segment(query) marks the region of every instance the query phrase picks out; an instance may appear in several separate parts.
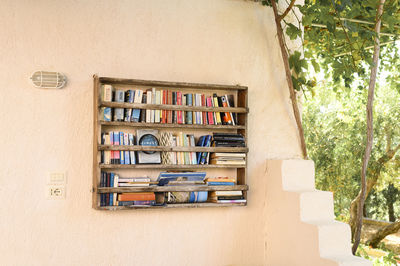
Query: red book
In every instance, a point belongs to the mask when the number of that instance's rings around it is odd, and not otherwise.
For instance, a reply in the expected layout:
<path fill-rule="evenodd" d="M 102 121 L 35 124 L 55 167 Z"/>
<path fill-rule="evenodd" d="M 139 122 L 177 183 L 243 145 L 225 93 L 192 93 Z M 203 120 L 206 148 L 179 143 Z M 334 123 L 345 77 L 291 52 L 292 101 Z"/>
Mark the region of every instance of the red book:
<path fill-rule="evenodd" d="M 162 103 L 163 105 L 167 104 L 167 92 L 168 91 L 164 90 L 162 92 Z M 162 119 L 161 123 L 165 123 L 164 124 L 167 122 L 166 119 L 167 116 L 166 113 L 167 110 L 162 110 Z"/>
<path fill-rule="evenodd" d="M 177 93 L 177 105 L 182 105 L 182 94 L 179 90 Z M 182 111 L 177 111 L 177 117 L 178 121 L 177 122 L 178 124 L 182 124 L 183 120 L 182 119 Z"/>
<path fill-rule="evenodd" d="M 172 91 L 168 90 L 167 93 L 167 103 L 168 105 L 172 105 Z M 167 123 L 172 123 L 172 110 L 167 110 Z"/>
<path fill-rule="evenodd" d="M 207 123 L 207 112 L 203 112 L 205 111 L 201 112 L 202 117 L 202 121 L 205 126 Z M 201 96 L 201 105 L 202 107 L 206 107 L 206 101 L 205 96 L 203 93 Z"/>
<path fill-rule="evenodd" d="M 213 112 L 207 112 L 208 114 L 208 124 L 213 125 L 214 125 L 214 117 Z M 207 97 L 206 101 L 207 105 L 207 107 L 213 107 L 212 102 L 212 101 L 211 97 Z"/>
<path fill-rule="evenodd" d="M 230 112 L 225 112 L 225 116 L 223 118 L 226 123 L 227 124 L 231 125 L 233 124 L 232 122 L 232 118 Z M 223 107 L 228 107 L 227 100 L 225 96 L 222 96 L 221 99 Z"/>
<path fill-rule="evenodd" d="M 155 193 L 153 192 L 146 192 L 142 193 L 122 193 L 118 195 L 118 201 L 140 201 L 155 200 Z"/>

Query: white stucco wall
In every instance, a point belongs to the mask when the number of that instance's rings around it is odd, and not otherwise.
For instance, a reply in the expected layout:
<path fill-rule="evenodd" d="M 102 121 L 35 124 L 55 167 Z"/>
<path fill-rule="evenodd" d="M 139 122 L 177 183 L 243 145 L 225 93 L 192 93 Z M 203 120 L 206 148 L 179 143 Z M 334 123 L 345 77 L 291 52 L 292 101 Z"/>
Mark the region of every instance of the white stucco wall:
<path fill-rule="evenodd" d="M 2 150 L 0 154 L 0 236 L 0 265 L 262 265 L 265 261 L 264 225 L 265 219 L 264 204 L 278 204 L 265 201 L 265 160 L 273 158 L 297 158 L 300 153 L 275 31 L 272 10 L 251 2 L 220 0 L 176 0 L 98 1 L 2 0 L 0 6 L 0 56 L 0 102 Z M 102 212 L 91 209 L 92 155 L 92 99 L 93 95 L 92 76 L 95 72 L 100 76 L 190 82 L 245 85 L 249 87 L 249 129 L 248 206 L 239 208 L 217 208 Z M 35 90 L 29 79 L 31 73 L 38 70 L 60 71 L 68 76 L 68 86 L 61 90 Z M 59 201 L 46 200 L 45 192 L 48 172 L 67 171 L 67 199 Z"/>

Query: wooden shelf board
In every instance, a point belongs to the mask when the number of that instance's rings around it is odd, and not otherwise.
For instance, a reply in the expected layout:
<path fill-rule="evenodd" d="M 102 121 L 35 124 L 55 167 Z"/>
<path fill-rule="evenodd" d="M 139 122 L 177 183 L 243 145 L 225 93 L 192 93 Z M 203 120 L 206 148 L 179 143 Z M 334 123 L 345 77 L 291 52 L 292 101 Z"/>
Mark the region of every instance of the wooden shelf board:
<path fill-rule="evenodd" d="M 205 107 L 193 106 L 177 105 L 155 104 L 128 103 L 116 102 L 106 102 L 102 101 L 99 105 L 99 107 L 125 108 L 132 109 L 137 109 L 166 110 L 189 111 L 215 112 L 225 112 L 244 113 L 248 113 L 248 109 L 241 107 Z"/>
<path fill-rule="evenodd" d="M 195 147 L 189 147 L 167 146 L 146 146 L 132 145 L 134 146 L 126 145 L 98 145 L 98 150 L 125 151 L 123 150 L 136 151 L 156 151 L 179 152 L 220 152 L 243 153 L 248 153 L 248 147 L 199 147 L 201 146 Z"/>
<path fill-rule="evenodd" d="M 99 121 L 100 124 L 104 126 L 117 126 L 124 127 L 147 128 L 165 128 L 184 129 L 188 129 L 195 130 L 193 129 L 206 130 L 232 130 L 245 129 L 244 125 L 208 125 L 186 124 L 177 124 L 173 123 L 169 124 L 155 123 L 131 122 L 104 121 L 103 121 Z"/>
<path fill-rule="evenodd" d="M 176 208 L 189 208 L 210 207 L 228 207 L 241 206 L 245 206 L 248 204 L 244 203 L 212 203 L 206 202 L 204 203 L 192 203 L 172 204 L 168 204 L 160 206 L 139 206 L 141 205 L 135 206 L 97 206 L 96 209 L 99 210 L 115 210 L 113 211 L 120 210 L 143 209 L 155 209 Z"/>
<path fill-rule="evenodd" d="M 102 169 L 153 169 L 174 170 L 187 170 L 212 169 L 216 169 L 221 168 L 219 169 L 234 168 L 244 168 L 247 166 L 245 165 L 209 165 L 211 164 L 205 165 L 177 165 L 155 164 L 133 164 L 127 165 L 111 164 L 107 165 L 103 164 L 101 164 L 98 166 Z"/>
<path fill-rule="evenodd" d="M 191 83 L 181 82 L 159 81 L 154 81 L 135 79 L 125 79 L 119 78 L 103 77 L 99 77 L 99 81 L 104 84 L 137 85 L 143 86 L 164 87 L 172 88 L 178 90 L 184 88 L 192 89 L 211 90 L 247 90 L 248 88 L 244 86 L 236 85 L 230 85 L 208 84 Z"/>
<path fill-rule="evenodd" d="M 201 191 L 248 191 L 248 185 L 222 186 L 196 186 L 192 185 L 190 186 L 158 186 L 136 187 L 105 187 L 101 188 L 101 187 L 97 188 L 97 193 L 118 193 L 139 192 L 174 192 L 178 191 L 182 192 Z"/>

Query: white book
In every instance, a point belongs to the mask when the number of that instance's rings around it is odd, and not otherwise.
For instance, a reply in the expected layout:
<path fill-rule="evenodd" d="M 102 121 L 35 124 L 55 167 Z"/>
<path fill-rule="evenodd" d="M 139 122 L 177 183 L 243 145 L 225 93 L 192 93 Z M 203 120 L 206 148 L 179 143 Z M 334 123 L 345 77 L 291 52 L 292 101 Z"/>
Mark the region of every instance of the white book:
<path fill-rule="evenodd" d="M 116 173 L 114 176 L 114 182 L 113 187 L 118 187 L 118 181 L 119 177 Z M 113 193 L 113 203 L 116 207 L 117 205 L 117 197 L 118 193 Z"/>
<path fill-rule="evenodd" d="M 160 110 L 155 110 L 155 115 L 154 122 L 156 123 L 160 123 L 161 114 Z M 161 93 L 158 89 L 158 91 L 156 91 L 156 100 L 155 104 L 156 104 L 160 105 L 161 103 Z"/>
<path fill-rule="evenodd" d="M 151 117 L 152 110 L 148 109 L 146 109 L 146 123 L 151 123 L 151 121 L 152 115 Z M 151 91 L 147 91 L 147 99 L 146 103 L 148 104 L 152 104 L 152 93 Z M 154 119 L 154 116 L 153 117 Z"/>
<path fill-rule="evenodd" d="M 156 92 L 155 88 L 152 88 L 152 104 L 155 104 L 156 102 Z M 151 110 L 151 123 L 154 123 L 155 121 L 155 110 Z"/>
<path fill-rule="evenodd" d="M 102 99 L 103 101 L 107 102 L 111 102 L 112 100 L 112 95 L 113 87 L 111 85 L 105 84 L 104 86 L 103 84 Z"/>
<path fill-rule="evenodd" d="M 136 162 L 135 151 L 130 151 L 130 164 L 136 164 Z M 128 136 L 129 141 L 128 139 L 129 146 L 130 145 L 134 145 L 134 137 L 132 133 L 129 133 Z"/>

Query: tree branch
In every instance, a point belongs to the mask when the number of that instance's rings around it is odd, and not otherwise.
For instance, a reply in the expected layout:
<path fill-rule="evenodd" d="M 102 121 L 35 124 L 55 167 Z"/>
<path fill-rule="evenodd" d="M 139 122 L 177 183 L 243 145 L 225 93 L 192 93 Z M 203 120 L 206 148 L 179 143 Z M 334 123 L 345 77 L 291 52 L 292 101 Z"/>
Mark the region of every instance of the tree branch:
<path fill-rule="evenodd" d="M 272 7 L 274 12 L 275 19 L 277 30 L 277 34 L 279 42 L 282 57 L 285 69 L 286 78 L 289 89 L 290 97 L 294 114 L 295 119 L 298 130 L 300 141 L 303 157 L 304 159 L 308 159 L 306 145 L 304 135 L 299 109 L 298 108 L 296 96 L 293 83 L 289 62 L 287 50 L 285 48 L 285 42 L 282 29 L 280 17 L 278 13 L 277 5 L 275 0 L 271 0 Z"/>
<path fill-rule="evenodd" d="M 278 16 L 279 23 L 287 14 L 288 14 L 293 7 L 295 3 L 296 0 L 291 0 L 290 4 L 289 5 L 286 9 L 282 15 Z"/>
<path fill-rule="evenodd" d="M 357 225 L 355 233 L 354 242 L 352 249 L 353 255 L 356 253 L 360 240 L 362 224 L 364 203 L 366 195 L 367 184 L 366 179 L 366 174 L 371 153 L 372 149 L 373 141 L 373 108 L 374 92 L 378 67 L 379 60 L 380 44 L 379 35 L 381 27 L 381 19 L 383 12 L 383 7 L 386 0 L 380 0 L 379 5 L 377 9 L 375 30 L 376 34 L 375 41 L 373 59 L 374 64 L 371 70 L 369 86 L 368 92 L 367 113 L 367 140 L 366 147 L 363 159 L 361 175 L 361 195 L 360 200 L 358 205 L 357 218 Z"/>

